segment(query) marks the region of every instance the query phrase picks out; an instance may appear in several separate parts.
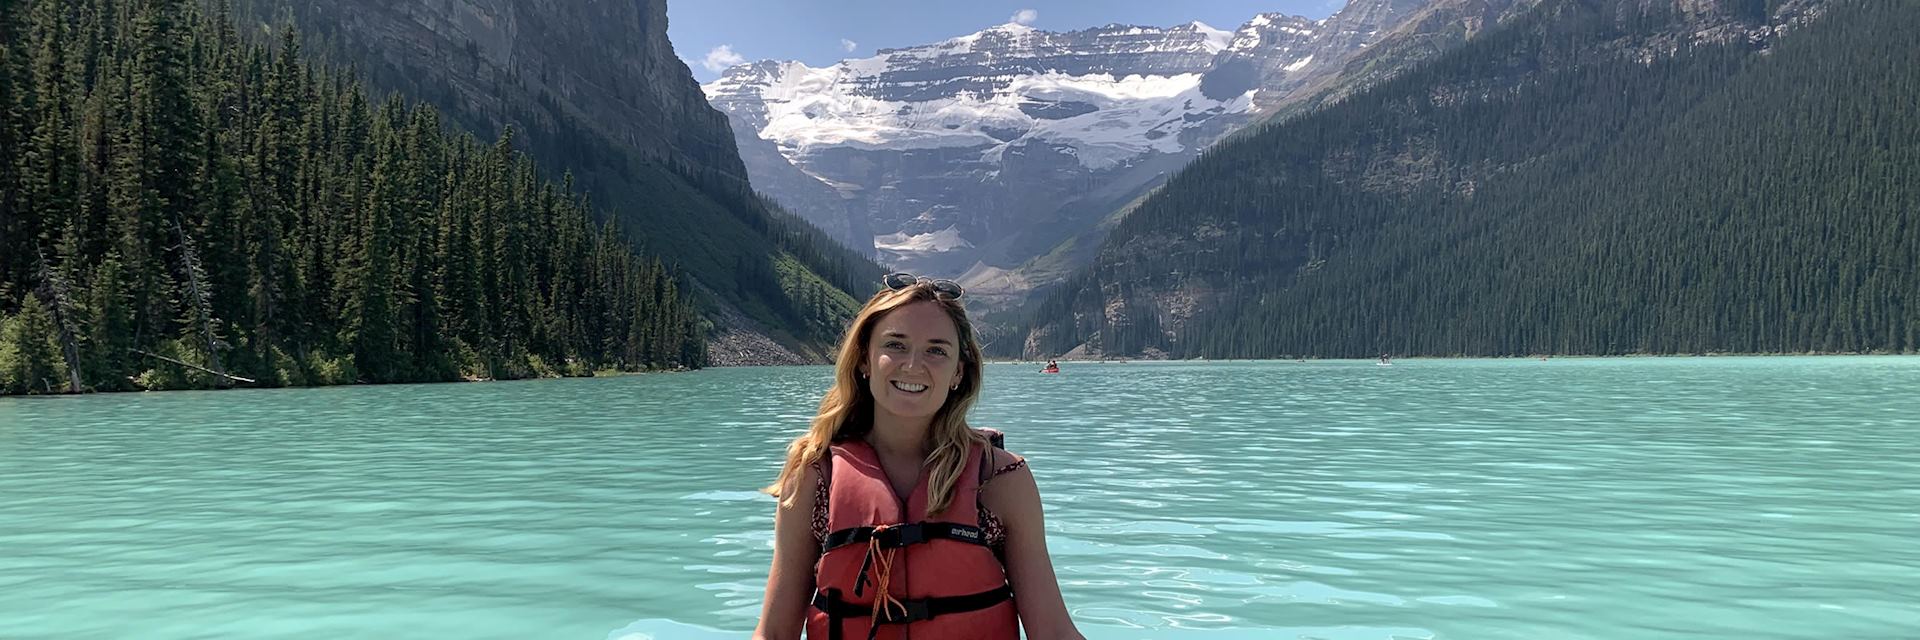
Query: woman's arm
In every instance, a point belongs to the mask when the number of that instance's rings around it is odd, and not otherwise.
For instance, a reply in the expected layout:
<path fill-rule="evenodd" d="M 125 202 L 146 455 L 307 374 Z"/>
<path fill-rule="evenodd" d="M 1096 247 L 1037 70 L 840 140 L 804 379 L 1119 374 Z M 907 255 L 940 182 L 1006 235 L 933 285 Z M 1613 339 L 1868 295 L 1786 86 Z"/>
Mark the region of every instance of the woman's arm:
<path fill-rule="evenodd" d="M 1063 599 L 1046 545 L 1043 512 L 1037 486 L 1029 468 L 1022 466 L 994 478 L 983 490 L 981 498 L 989 509 L 999 516 L 1006 530 L 1005 562 L 1022 625 L 1029 640 L 1085 640 L 1072 622 Z M 1001 466 L 1017 459 L 1002 451 L 994 465 Z"/>
<path fill-rule="evenodd" d="M 805 625 L 806 613 L 814 588 L 813 567 L 820 551 L 812 535 L 812 516 L 815 500 L 815 488 L 819 479 L 815 468 L 810 464 L 799 479 L 799 493 L 790 506 L 777 507 L 775 521 L 774 552 L 759 624 L 753 635 L 754 640 L 798 640 Z"/>

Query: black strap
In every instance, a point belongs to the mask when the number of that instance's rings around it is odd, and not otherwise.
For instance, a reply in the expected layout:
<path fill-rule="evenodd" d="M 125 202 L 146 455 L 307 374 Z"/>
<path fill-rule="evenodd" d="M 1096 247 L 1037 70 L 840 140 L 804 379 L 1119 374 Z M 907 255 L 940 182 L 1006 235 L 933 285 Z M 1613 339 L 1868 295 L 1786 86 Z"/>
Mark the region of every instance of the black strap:
<path fill-rule="evenodd" d="M 877 624 L 905 624 L 928 620 L 943 615 L 973 611 L 988 608 L 1013 597 L 1010 585 L 1003 585 L 995 589 L 970 595 L 900 600 L 901 607 L 883 607 L 883 613 Z M 838 619 L 853 617 L 871 617 L 873 609 L 871 605 L 859 605 L 840 599 L 836 589 L 815 592 L 811 603 L 813 607 L 825 613 L 832 628 L 829 632 L 830 638 L 839 638 Z"/>
<path fill-rule="evenodd" d="M 994 460 L 993 449 L 1005 450 L 1004 438 L 1004 433 L 997 430 L 985 430 L 990 444 L 983 453 L 983 458 L 981 463 L 979 484 L 983 486 L 992 478 L 996 470 L 993 460 Z"/>
<path fill-rule="evenodd" d="M 923 522 L 881 528 L 871 527 L 854 527 L 831 532 L 824 538 L 822 553 L 844 546 L 855 544 L 865 544 L 878 537 L 881 548 L 898 548 L 935 539 L 944 539 L 987 546 L 984 531 L 978 527 L 954 523 L 934 522 Z"/>
<path fill-rule="evenodd" d="M 976 488 L 982 487 L 991 479 L 993 454 L 993 447 L 984 448 L 982 455 L 982 459 L 979 465 L 979 479 Z"/>
<path fill-rule="evenodd" d="M 822 608 L 822 611 L 826 613 L 828 621 L 828 640 L 842 640 L 843 634 L 841 627 L 842 615 L 833 610 Z M 839 590 L 830 588 L 823 592 L 816 592 L 813 602 L 819 602 L 823 598 L 830 602 L 840 601 Z"/>

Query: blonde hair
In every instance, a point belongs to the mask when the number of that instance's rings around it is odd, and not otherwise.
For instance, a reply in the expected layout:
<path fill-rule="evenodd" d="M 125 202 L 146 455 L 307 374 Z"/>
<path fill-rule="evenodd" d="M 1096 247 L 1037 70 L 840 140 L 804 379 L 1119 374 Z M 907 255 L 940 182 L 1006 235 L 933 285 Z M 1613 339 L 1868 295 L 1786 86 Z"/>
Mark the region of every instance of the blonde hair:
<path fill-rule="evenodd" d="M 965 419 L 981 388 L 982 353 L 964 309 L 958 300 L 939 299 L 929 282 L 921 281 L 899 290 L 883 289 L 871 297 L 851 322 L 838 350 L 833 385 L 825 394 L 807 432 L 796 438 L 788 447 L 787 460 L 776 482 L 761 490 L 778 498 L 781 506 L 790 506 L 803 489 L 799 484 L 806 468 L 821 460 L 835 441 L 865 435 L 873 427 L 874 398 L 858 372 L 867 359 L 867 343 L 875 324 L 888 313 L 914 303 L 925 301 L 938 305 L 952 319 L 957 329 L 961 371 L 958 388 L 951 391 L 940 409 L 933 415 L 928 435 L 933 448 L 928 456 L 928 515 L 940 513 L 951 503 L 952 491 L 966 465 L 971 446 L 987 440 L 969 427 Z"/>

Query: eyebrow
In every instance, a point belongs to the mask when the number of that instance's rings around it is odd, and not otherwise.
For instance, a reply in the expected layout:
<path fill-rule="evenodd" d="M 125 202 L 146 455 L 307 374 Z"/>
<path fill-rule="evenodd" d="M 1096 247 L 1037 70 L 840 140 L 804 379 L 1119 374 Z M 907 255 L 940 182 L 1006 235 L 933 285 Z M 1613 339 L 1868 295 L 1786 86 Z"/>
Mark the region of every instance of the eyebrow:
<path fill-rule="evenodd" d="M 901 332 L 894 331 L 892 332 L 886 332 L 884 336 L 906 339 L 911 337 Z M 934 344 L 938 344 L 951 346 L 953 343 L 943 338 L 934 338 L 929 340 L 929 343 Z"/>

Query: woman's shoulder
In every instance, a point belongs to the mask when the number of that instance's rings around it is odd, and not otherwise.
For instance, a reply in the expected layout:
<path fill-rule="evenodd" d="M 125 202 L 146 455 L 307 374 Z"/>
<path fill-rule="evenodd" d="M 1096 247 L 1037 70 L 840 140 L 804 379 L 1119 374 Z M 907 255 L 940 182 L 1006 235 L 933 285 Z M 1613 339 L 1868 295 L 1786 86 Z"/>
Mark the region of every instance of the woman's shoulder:
<path fill-rule="evenodd" d="M 1024 465 L 1026 461 L 1024 457 L 1011 451 L 1001 448 L 994 448 L 992 451 L 993 454 L 992 463 L 996 470 L 1012 465 Z"/>
<path fill-rule="evenodd" d="M 998 500 L 1006 500 L 1011 494 L 1024 494 L 1023 488 L 1034 488 L 1033 477 L 1024 457 L 1016 453 L 998 448 L 993 448 L 991 458 L 982 468 L 983 480 L 979 486 L 984 495 L 993 494 L 1003 496 Z"/>
<path fill-rule="evenodd" d="M 992 461 L 995 467 L 1024 460 L 1024 458 L 1006 449 L 1004 432 L 990 427 L 974 427 L 973 429 L 979 436 L 983 437 L 990 446 L 988 447 L 994 456 Z"/>
<path fill-rule="evenodd" d="M 983 476 L 988 483 L 1003 475 L 1024 470 L 1027 463 L 1023 456 L 998 446 L 989 447 L 991 457 L 986 462 Z"/>

